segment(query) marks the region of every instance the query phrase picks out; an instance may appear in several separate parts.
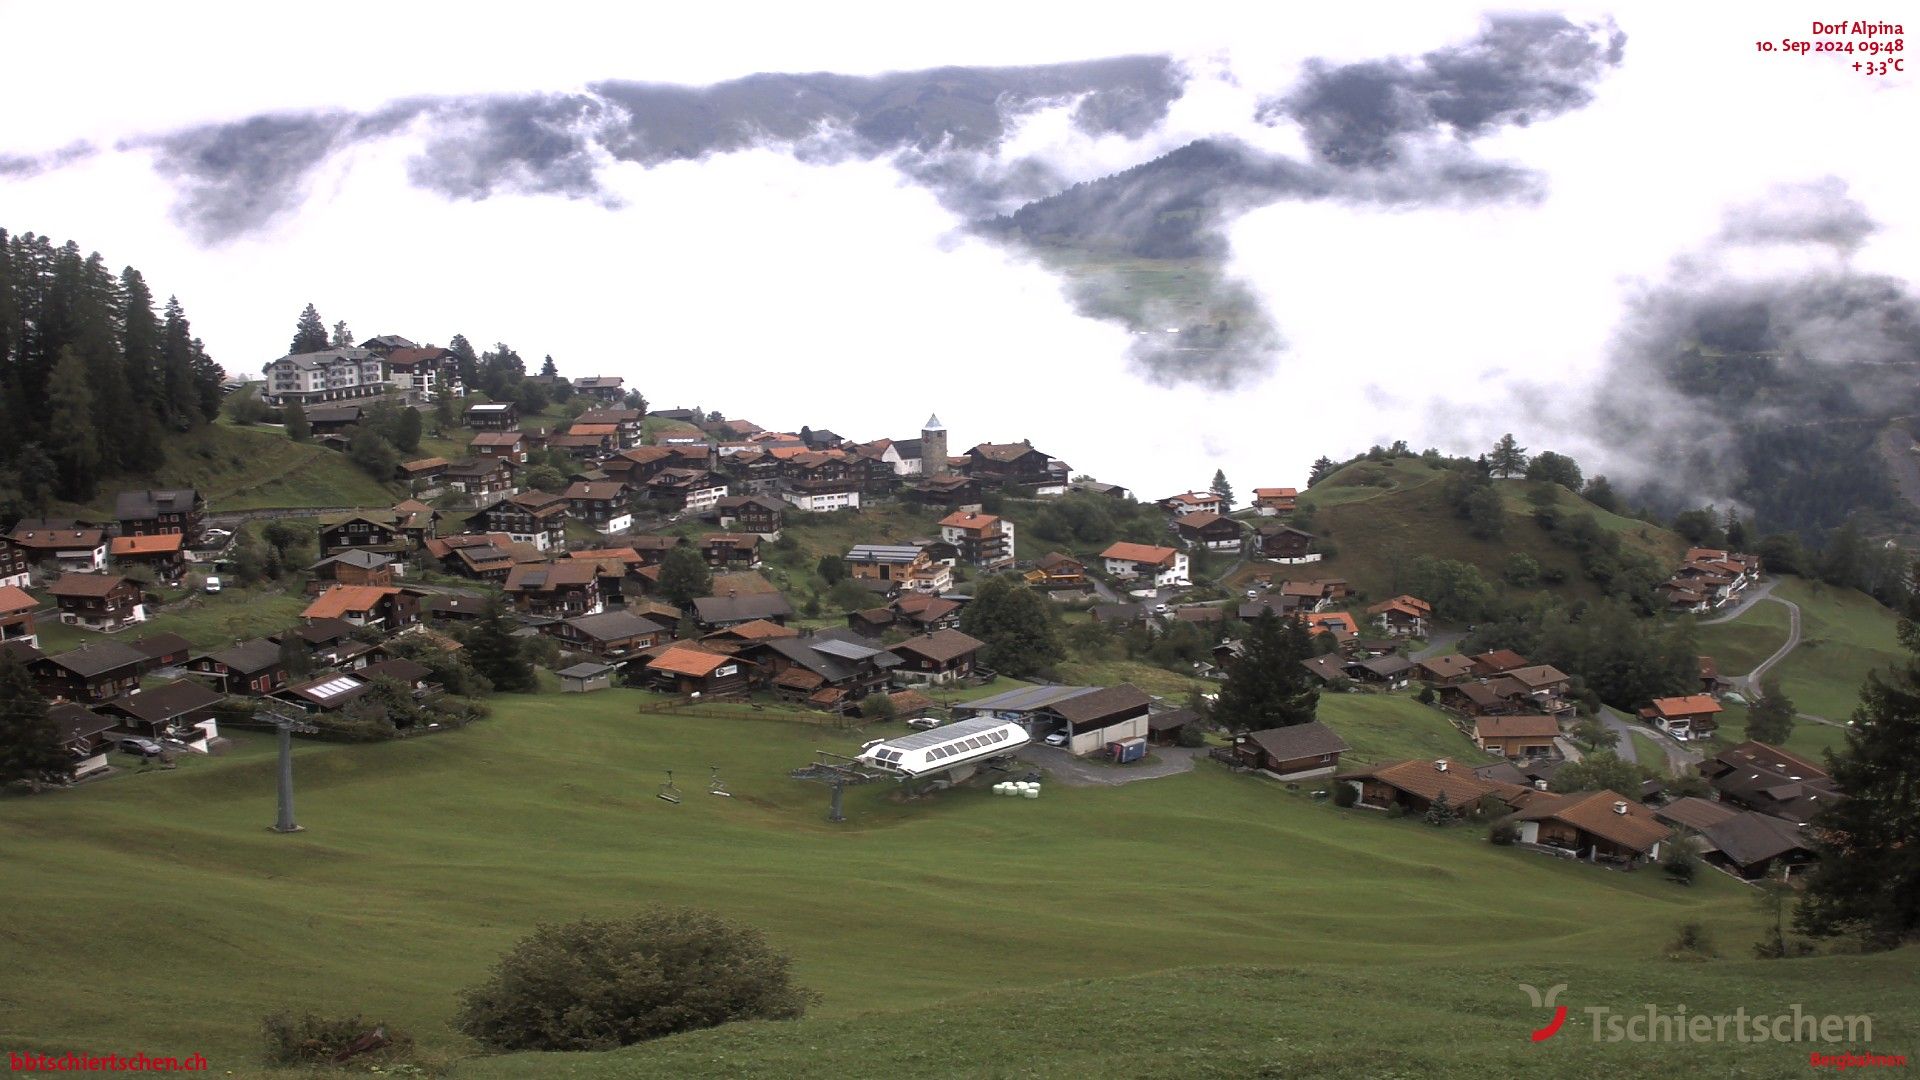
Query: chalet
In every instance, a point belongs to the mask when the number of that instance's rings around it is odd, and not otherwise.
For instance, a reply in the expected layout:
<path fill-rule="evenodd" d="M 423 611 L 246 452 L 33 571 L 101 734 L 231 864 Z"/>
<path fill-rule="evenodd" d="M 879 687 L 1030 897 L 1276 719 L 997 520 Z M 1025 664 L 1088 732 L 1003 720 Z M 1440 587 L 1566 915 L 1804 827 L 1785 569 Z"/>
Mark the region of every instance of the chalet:
<path fill-rule="evenodd" d="M 187 667 L 190 672 L 208 676 L 223 693 L 261 696 L 288 684 L 287 660 L 279 643 L 264 637 L 241 642 L 224 649 L 198 655 L 189 660 Z"/>
<path fill-rule="evenodd" d="M 193 729 L 204 724 L 211 727 L 214 717 L 214 707 L 224 700 L 224 696 L 199 682 L 180 680 L 145 689 L 138 693 L 106 702 L 98 708 L 102 714 L 117 717 L 117 727 L 130 733 L 156 739 L 163 738 L 198 740 Z"/>
<path fill-rule="evenodd" d="M 1049 456 L 1037 450 L 1027 441 L 1008 444 L 980 443 L 966 452 L 965 473 L 985 487 L 1000 488 L 1025 487 L 1038 489 L 1037 494 L 1063 494 L 1066 477 L 1057 475 Z M 1046 491 L 1057 486 L 1059 491 Z"/>
<path fill-rule="evenodd" d="M 955 600 L 926 593 L 909 591 L 894 597 L 887 606 L 848 613 L 848 627 L 868 638 L 878 638 L 894 628 L 914 633 L 925 633 L 957 626 L 963 605 Z"/>
<path fill-rule="evenodd" d="M 1737 808 L 1727 803 L 1685 796 L 1653 810 L 1656 819 L 1672 827 L 1686 829 L 1695 834 L 1704 860 L 1750 881 L 1769 877 L 1777 867 L 1781 878 L 1789 878 L 1815 859 L 1811 839 L 1799 825 L 1771 815 Z"/>
<path fill-rule="evenodd" d="M 157 581 L 170 582 L 177 580 L 186 568 L 185 538 L 182 534 L 114 537 L 109 544 L 109 552 L 116 568 L 146 567 Z"/>
<path fill-rule="evenodd" d="M 528 545 L 540 552 L 563 550 L 566 546 L 565 525 L 571 503 L 566 496 L 533 490 L 495 499 L 466 518 L 467 527 L 474 531 L 506 534 L 513 542 Z"/>
<path fill-rule="evenodd" d="M 1290 487 L 1277 487 L 1273 488 L 1254 488 L 1253 493 L 1254 497 L 1252 505 L 1259 516 L 1268 517 L 1289 514 L 1296 510 L 1298 493 L 1297 489 Z"/>
<path fill-rule="evenodd" d="M 715 652 L 688 643 L 674 643 L 655 655 L 643 668 L 643 678 L 650 685 L 662 691 L 690 695 L 714 696 L 744 692 L 748 687 L 748 662 L 734 656 Z"/>
<path fill-rule="evenodd" d="M 663 446 L 638 446 L 610 457 L 602 466 L 609 476 L 622 481 L 633 487 L 644 487 L 645 483 L 660 472 L 676 465 L 676 455 L 671 448 Z"/>
<path fill-rule="evenodd" d="M 1310 633 L 1316 635 L 1324 633 L 1332 635 L 1336 642 L 1342 645 L 1358 640 L 1358 626 L 1353 616 L 1347 612 L 1319 612 L 1305 614 L 1301 617 L 1306 624 Z"/>
<path fill-rule="evenodd" d="M 397 350 L 418 347 L 416 343 L 400 335 L 377 335 L 361 343 L 360 348 L 384 357 L 390 357 Z"/>
<path fill-rule="evenodd" d="M 1337 600 L 1327 583 L 1320 581 L 1283 581 L 1271 592 L 1284 600 L 1293 601 L 1304 614 L 1322 611 Z"/>
<path fill-rule="evenodd" d="M 713 533 L 704 535 L 699 542 L 699 548 L 708 565 L 717 569 L 750 569 L 759 565 L 759 537 L 752 534 Z"/>
<path fill-rule="evenodd" d="M 1045 590 L 1059 590 L 1082 589 L 1088 586 L 1085 562 L 1059 552 L 1050 552 L 1036 561 L 1034 567 L 1025 573 L 1024 578 L 1028 585 Z"/>
<path fill-rule="evenodd" d="M 1341 755 L 1351 749 L 1337 733 L 1317 720 L 1285 727 L 1249 732 L 1235 736 L 1232 753 L 1237 762 L 1248 768 L 1269 772 L 1284 780 L 1298 780 L 1334 773 L 1338 768 Z"/>
<path fill-rule="evenodd" d="M 796 614 L 785 597 L 777 592 L 739 594 L 696 598 L 694 604 L 696 621 L 704 628 L 717 629 L 741 623 L 762 619 L 782 625 Z"/>
<path fill-rule="evenodd" d="M 1432 607 L 1425 601 L 1407 594 L 1402 594 L 1391 599 L 1369 606 L 1366 610 L 1373 624 L 1389 635 L 1395 637 L 1426 637 L 1432 616 Z"/>
<path fill-rule="evenodd" d="M 934 560 L 924 546 L 916 544 L 893 545 L 881 544 L 861 544 L 853 547 L 844 557 L 849 576 L 857 581 L 883 582 L 899 589 L 937 595 L 951 591 L 953 587 L 952 569 L 943 562 Z"/>
<path fill-rule="evenodd" d="M 192 654 L 192 644 L 179 634 L 162 632 L 154 634 L 129 642 L 128 646 L 144 656 L 147 662 L 142 666 L 143 673 L 163 668 L 184 665 Z"/>
<path fill-rule="evenodd" d="M 36 613 L 41 605 L 39 601 L 18 586 L 12 585 L 0 585 L 0 644 L 11 642 L 21 642 L 29 646 L 38 647 Z"/>
<path fill-rule="evenodd" d="M 1288 525 L 1268 524 L 1258 527 L 1256 535 L 1257 548 L 1261 557 L 1272 561 L 1293 562 L 1315 561 L 1310 558 L 1312 545 L 1315 539 L 1312 534 Z"/>
<path fill-rule="evenodd" d="M 1396 690 L 1404 688 L 1409 684 L 1414 666 L 1412 662 L 1403 656 L 1387 654 L 1355 661 L 1351 669 L 1357 679 L 1364 683 L 1370 683 L 1388 690 Z"/>
<path fill-rule="evenodd" d="M 451 463 L 446 458 L 434 456 L 402 462 L 396 468 L 396 478 L 407 485 L 412 495 L 428 495 L 440 491 L 446 483 L 446 473 Z"/>
<path fill-rule="evenodd" d="M 576 616 L 598 614 L 603 610 L 596 565 L 592 561 L 562 560 L 554 563 L 520 564 L 513 567 L 505 583 L 505 590 L 515 609 L 524 614 L 550 616 L 563 619 Z"/>
<path fill-rule="evenodd" d="M 1199 512 L 1207 512 L 1219 515 L 1227 514 L 1229 508 L 1219 494 L 1212 492 L 1196 492 L 1190 491 L 1161 500 L 1159 505 L 1172 513 L 1177 517 Z"/>
<path fill-rule="evenodd" d="M 310 624 L 318 620 L 339 619 L 357 626 L 373 627 L 391 633 L 410 627 L 418 622 L 421 602 L 426 593 L 408 587 L 336 585 L 322 593 L 301 612 L 301 619 Z"/>
<path fill-rule="evenodd" d="M 1148 612 L 1144 605 L 1129 603 L 1114 603 L 1110 604 L 1095 604 L 1089 610 L 1090 621 L 1112 627 L 1121 627 L 1139 624 L 1146 621 Z"/>
<path fill-rule="evenodd" d="M 1174 530 L 1181 540 L 1190 547 L 1203 547 L 1208 550 L 1238 552 L 1244 547 L 1245 535 L 1240 524 L 1232 519 L 1210 511 L 1199 511 L 1180 515 L 1173 522 Z"/>
<path fill-rule="evenodd" d="M 618 481 L 603 482 L 581 482 L 572 484 L 561 496 L 566 499 L 568 515 L 601 533 L 612 534 L 626 532 L 632 525 L 631 492 L 626 483 Z"/>
<path fill-rule="evenodd" d="M 973 673 L 976 653 L 984 644 L 956 629 L 944 629 L 912 638 L 890 648 L 903 662 L 896 670 L 896 677 L 910 683 L 949 683 L 968 677 Z"/>
<path fill-rule="evenodd" d="M 574 418 L 577 424 L 613 424 L 617 432 L 617 448 L 623 450 L 636 448 L 642 441 L 644 416 L 639 409 L 621 407 L 601 407 L 584 411 Z"/>
<path fill-rule="evenodd" d="M 1717 728 L 1717 715 L 1722 711 L 1722 706 L 1711 695 L 1698 694 L 1685 696 L 1655 699 L 1647 706 L 1639 710 L 1639 717 L 1682 741 L 1695 737 L 1705 737 Z"/>
<path fill-rule="evenodd" d="M 1188 557 L 1176 549 L 1121 541 L 1111 545 L 1101 553 L 1106 572 L 1113 577 L 1125 580 L 1150 579 L 1156 588 L 1169 586 L 1190 584 L 1188 573 Z"/>
<path fill-rule="evenodd" d="M 520 420 L 518 405 L 513 402 L 474 404 L 466 410 L 466 425 L 477 431 L 506 431 L 518 429 Z"/>
<path fill-rule="evenodd" d="M 632 607 L 631 599 L 643 595 L 657 585 L 658 566 L 648 567 L 643 556 L 631 547 L 607 549 L 593 549 L 569 552 L 566 560 L 587 562 L 593 565 L 603 606 L 620 605 Z M 681 616 L 676 608 L 667 617 L 671 623 Z"/>
<path fill-rule="evenodd" d="M 428 556 L 438 561 L 440 568 L 448 573 L 484 582 L 503 584 L 514 567 L 524 563 L 542 561 L 537 552 L 524 545 L 515 545 L 504 532 L 437 537 L 428 541 L 425 551 Z M 523 558 L 515 552 L 517 546 L 528 554 Z"/>
<path fill-rule="evenodd" d="M 437 535 L 441 512 L 426 504 L 414 499 L 407 499 L 395 504 L 391 509 L 395 516 L 397 529 L 404 537 L 410 549 L 420 549 L 426 540 Z"/>
<path fill-rule="evenodd" d="M 354 347 L 344 347 L 305 353 L 290 354 L 265 365 L 266 386 L 261 399 L 270 406 L 297 403 L 306 406 L 317 403 L 381 395 L 388 387 L 384 358 L 368 350 Z"/>
<path fill-rule="evenodd" d="M 573 379 L 573 388 L 575 393 L 604 401 L 617 402 L 625 398 L 624 378 L 616 376 L 598 376 Z"/>
<path fill-rule="evenodd" d="M 320 560 L 307 568 L 312 577 L 307 586 L 309 592 L 317 594 L 334 585 L 371 586 L 390 586 L 394 583 L 395 561 L 392 556 L 379 552 L 355 549 Z"/>
<path fill-rule="evenodd" d="M 35 565 L 51 562 L 65 573 L 97 573 L 107 568 L 108 540 L 103 530 L 96 528 L 68 528 L 52 529 L 32 527 L 21 521 L 6 538 L 7 543 L 18 552 L 11 564 L 22 561 Z"/>
<path fill-rule="evenodd" d="M 1519 707 L 1501 694 L 1485 680 L 1474 680 L 1438 687 L 1438 699 L 1441 705 L 1470 717 L 1494 715 L 1504 715 L 1519 711 Z"/>
<path fill-rule="evenodd" d="M 525 465 L 529 457 L 526 437 L 518 430 L 505 431 L 485 431 L 477 433 L 469 442 L 468 449 L 470 457 L 503 460 L 515 465 Z"/>
<path fill-rule="evenodd" d="M 1511 650 L 1502 649 L 1479 654 L 1469 657 L 1473 665 L 1475 675 L 1481 677 L 1490 677 L 1530 665 L 1526 658 Z"/>
<path fill-rule="evenodd" d="M 1388 809 L 1398 806 L 1415 813 L 1425 813 L 1443 794 L 1450 806 L 1460 811 L 1469 810 L 1489 798 L 1510 809 L 1524 805 L 1540 792 L 1520 785 L 1477 777 L 1469 768 L 1456 767 L 1449 759 L 1434 760 L 1410 760 L 1388 763 L 1334 776 L 1334 781 L 1348 784 L 1356 790 L 1356 806 L 1374 809 Z"/>
<path fill-rule="evenodd" d="M 177 534 L 183 536 L 187 547 L 197 546 L 205 537 L 206 500 L 193 488 L 149 489 L 117 493 L 115 501 L 115 517 L 121 537 Z"/>
<path fill-rule="evenodd" d="M 1713 787 L 1721 800 L 1802 825 L 1810 824 L 1828 806 L 1844 797 L 1828 772 L 1804 758 L 1765 743 L 1749 740 L 1706 760 L 1699 767 L 1700 775 Z"/>
<path fill-rule="evenodd" d="M 1531 665 L 1510 670 L 1490 682 L 1497 690 L 1512 698 L 1525 709 L 1563 717 L 1573 712 L 1574 704 L 1566 699 L 1571 687 L 1571 677 L 1549 665 Z M 1518 690 L 1509 689 L 1502 680 L 1518 685 Z"/>
<path fill-rule="evenodd" d="M 765 540 L 777 540 L 783 525 L 784 507 L 782 503 L 757 495 L 738 495 L 721 498 L 714 505 L 717 523 L 723 528 L 756 535 Z"/>
<path fill-rule="evenodd" d="M 1300 661 L 1301 666 L 1324 685 L 1335 686 L 1352 679 L 1351 662 L 1336 652 L 1324 654 Z M 1222 671 L 1226 671 L 1230 656 L 1240 655 L 1243 651 L 1238 642 L 1224 644 L 1215 650 L 1216 664 Z"/>
<path fill-rule="evenodd" d="M 443 475 L 444 486 L 467 495 L 469 504 L 478 505 L 497 497 L 514 493 L 515 487 L 512 469 L 505 460 L 498 458 L 480 457 L 449 462 Z"/>
<path fill-rule="evenodd" d="M 70 651 L 41 657 L 30 662 L 28 667 L 41 694 L 46 697 L 90 704 L 104 702 L 135 691 L 147 661 L 145 654 L 125 645 L 111 641 L 91 643 Z"/>
<path fill-rule="evenodd" d="M 564 433 L 548 435 L 544 441 L 545 449 L 559 452 L 580 461 L 597 462 L 618 451 L 618 425 L 572 424 Z"/>
<path fill-rule="evenodd" d="M 278 689 L 270 694 L 275 700 L 287 703 L 310 715 L 338 711 L 373 689 L 373 680 L 360 673 L 328 672 Z"/>
<path fill-rule="evenodd" d="M 1123 486 L 1088 480 L 1079 480 L 1070 484 L 1069 488 L 1071 492 L 1096 495 L 1121 501 L 1127 501 L 1131 496 L 1131 490 Z"/>
<path fill-rule="evenodd" d="M 982 510 L 982 497 L 979 481 L 963 475 L 949 474 L 940 476 L 922 477 L 908 483 L 899 492 L 902 501 L 931 507 L 945 508 L 950 511 Z"/>
<path fill-rule="evenodd" d="M 1505 820 L 1517 826 L 1520 842 L 1570 851 L 1583 860 L 1632 866 L 1659 860 L 1661 846 L 1672 831 L 1643 805 L 1609 790 L 1559 795 L 1541 793 Z"/>
<path fill-rule="evenodd" d="M 1727 690 L 1731 684 L 1719 675 L 1715 659 L 1710 656 L 1698 656 L 1697 661 L 1701 693 L 1717 697 Z"/>
<path fill-rule="evenodd" d="M 729 492 L 723 479 L 704 469 L 668 468 L 660 471 L 647 481 L 645 489 L 648 497 L 666 504 L 672 509 L 689 513 L 704 513 L 713 509 Z"/>
<path fill-rule="evenodd" d="M 142 592 L 137 584 L 119 575 L 66 573 L 48 586 L 46 591 L 57 601 L 60 622 L 105 632 L 115 632 L 147 619 Z"/>
<path fill-rule="evenodd" d="M 482 598 L 449 594 L 433 594 L 423 605 L 423 616 L 433 622 L 475 622 L 486 615 L 487 601 Z"/>
<path fill-rule="evenodd" d="M 1667 610 L 1674 613 L 1704 614 L 1713 608 L 1713 597 L 1710 591 L 1690 581 L 1669 580 L 1656 587 L 1661 593 Z"/>
<path fill-rule="evenodd" d="M 403 554 L 407 549 L 406 535 L 398 528 L 398 515 L 391 511 L 356 511 L 322 519 L 318 535 L 319 548 L 323 556 L 331 556 L 350 550 L 367 550 L 396 555 Z"/>
<path fill-rule="evenodd" d="M 1458 654 L 1447 654 L 1418 661 L 1416 665 L 1421 680 L 1436 685 L 1453 685 L 1475 677 L 1473 663 L 1468 657 Z"/>
<path fill-rule="evenodd" d="M 4 538 L 0 536 L 0 587 L 11 586 L 25 589 L 31 582 L 31 569 L 29 560 L 25 549 L 14 545 Z"/>
<path fill-rule="evenodd" d="M 745 651 L 760 665 L 759 671 L 767 686 L 783 697 L 806 702 L 815 707 L 839 711 L 872 693 L 886 690 L 890 671 L 902 663 L 897 655 L 858 640 L 854 633 L 840 629 L 809 636 L 770 637 L 755 643 Z"/>
<path fill-rule="evenodd" d="M 347 432 L 358 425 L 364 417 L 364 410 L 358 405 L 340 405 L 336 406 L 317 406 L 306 410 L 306 416 L 311 434 L 317 438 L 329 436 L 345 437 Z"/>
<path fill-rule="evenodd" d="M 113 724 L 112 720 L 78 704 L 62 702 L 48 707 L 48 716 L 56 731 L 62 747 L 71 759 L 64 778 L 69 782 L 75 782 L 109 769 L 108 755 L 113 743 L 110 734 Z"/>
<path fill-rule="evenodd" d="M 574 651 L 591 653 L 609 659 L 617 659 L 662 643 L 672 638 L 671 628 L 627 611 L 610 611 L 563 619 L 548 628 L 548 632 Z"/>
<path fill-rule="evenodd" d="M 1524 759 L 1555 756 L 1557 752 L 1554 740 L 1560 733 L 1558 721 L 1551 716 L 1536 714 L 1484 715 L 1475 720 L 1474 741 L 1484 750 L 1512 759 Z"/>
<path fill-rule="evenodd" d="M 390 383 L 405 394 L 409 400 L 422 404 L 433 402 L 443 390 L 453 396 L 463 396 L 464 389 L 459 376 L 459 357 L 444 347 L 408 345 L 391 347 L 385 354 Z"/>
<path fill-rule="evenodd" d="M 826 512 L 844 509 L 860 509 L 865 466 L 858 466 L 850 456 L 841 451 L 803 451 L 784 458 L 781 466 L 782 498 L 791 505 L 806 512 Z"/>

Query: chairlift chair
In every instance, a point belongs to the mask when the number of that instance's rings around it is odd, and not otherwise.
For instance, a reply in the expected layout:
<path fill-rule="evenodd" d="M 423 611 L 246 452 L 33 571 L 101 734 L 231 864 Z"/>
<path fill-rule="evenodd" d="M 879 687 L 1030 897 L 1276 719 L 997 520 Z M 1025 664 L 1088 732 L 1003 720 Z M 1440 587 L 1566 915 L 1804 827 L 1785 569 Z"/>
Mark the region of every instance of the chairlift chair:
<path fill-rule="evenodd" d="M 710 779 L 709 794 L 725 797 L 732 797 L 732 793 L 728 790 L 726 785 L 719 774 L 717 766 L 710 765 Z"/>
<path fill-rule="evenodd" d="M 661 786 L 658 793 L 658 798 L 672 804 L 679 804 L 682 800 L 681 792 L 673 780 L 673 774 L 671 770 L 666 771 L 666 780 Z"/>

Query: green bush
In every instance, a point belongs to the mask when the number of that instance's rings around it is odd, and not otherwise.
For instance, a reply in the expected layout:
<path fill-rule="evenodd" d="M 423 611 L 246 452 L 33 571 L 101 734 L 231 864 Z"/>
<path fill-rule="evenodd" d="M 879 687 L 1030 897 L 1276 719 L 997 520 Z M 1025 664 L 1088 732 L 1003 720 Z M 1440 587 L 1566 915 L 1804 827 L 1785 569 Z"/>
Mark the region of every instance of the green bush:
<path fill-rule="evenodd" d="M 1198 748 L 1206 745 L 1206 735 L 1198 723 L 1189 723 L 1181 726 L 1177 739 L 1177 745 L 1186 748 Z"/>
<path fill-rule="evenodd" d="M 409 1034 L 356 1014 L 349 1017 L 324 1017 L 309 1013 L 296 1015 L 287 1009 L 263 1018 L 267 1061 L 277 1065 L 305 1065 L 331 1063 L 343 1051 L 359 1042 L 364 1036 L 375 1035 L 379 1045 L 352 1056 L 354 1062 L 395 1062 L 410 1056 L 414 1043 Z"/>
<path fill-rule="evenodd" d="M 1332 801 L 1336 807 L 1345 808 L 1352 808 L 1358 800 L 1358 792 L 1352 784 L 1344 782 L 1335 782 L 1332 791 Z"/>
<path fill-rule="evenodd" d="M 486 982 L 465 992 L 456 1024 L 461 1031 L 493 1049 L 550 1051 L 603 1050 L 744 1019 L 798 1019 L 817 996 L 791 982 L 789 957 L 772 951 L 759 931 L 703 911 L 656 909 L 629 917 L 540 926 L 501 958 Z"/>
<path fill-rule="evenodd" d="M 1492 844 L 1500 846 L 1510 846 L 1518 841 L 1518 830 L 1513 824 L 1506 822 L 1501 822 L 1494 825 L 1489 832 L 1489 839 Z"/>

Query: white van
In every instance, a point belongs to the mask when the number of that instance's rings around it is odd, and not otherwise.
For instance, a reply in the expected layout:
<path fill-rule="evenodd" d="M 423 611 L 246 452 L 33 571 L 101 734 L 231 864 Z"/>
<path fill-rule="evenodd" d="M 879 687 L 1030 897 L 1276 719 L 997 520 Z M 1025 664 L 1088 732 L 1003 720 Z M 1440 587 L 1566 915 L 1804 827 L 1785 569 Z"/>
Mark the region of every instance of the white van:
<path fill-rule="evenodd" d="M 221 579 L 217 576 L 208 576 L 204 583 L 204 591 L 209 594 L 215 594 L 221 592 L 222 588 Z"/>

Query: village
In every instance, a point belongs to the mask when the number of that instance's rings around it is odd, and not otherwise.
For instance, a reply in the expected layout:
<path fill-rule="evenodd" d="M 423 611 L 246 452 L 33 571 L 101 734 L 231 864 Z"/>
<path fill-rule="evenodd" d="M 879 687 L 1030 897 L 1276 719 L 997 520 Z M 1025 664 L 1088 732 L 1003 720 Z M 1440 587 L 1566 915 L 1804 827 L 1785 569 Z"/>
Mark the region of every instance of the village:
<path fill-rule="evenodd" d="M 947 427 L 931 415 L 912 438 L 853 440 L 826 429 L 777 430 L 698 409 L 652 409 L 618 377 L 527 377 L 566 408 L 533 414 L 467 393 L 454 352 L 385 334 L 360 345 L 285 356 L 227 392 L 254 396 L 318 445 L 345 453 L 376 408 L 458 416 L 431 438 L 463 453 L 399 461 L 392 504 L 303 514 L 312 560 L 286 570 L 305 598 L 291 626 L 206 648 L 164 629 L 168 614 L 248 587 L 235 578 L 249 530 L 282 528 L 268 543 L 290 545 L 286 517 L 227 515 L 191 487 L 119 491 L 111 520 L 35 517 L 13 522 L 0 545 L 0 653 L 22 664 L 47 700 L 68 764 L 45 778 L 60 785 L 102 781 L 126 767 L 221 751 L 224 731 L 286 727 L 340 739 L 449 732 L 484 715 L 470 658 L 482 627 L 539 665 L 565 694 L 634 687 L 653 704 L 787 710 L 883 733 L 840 769 L 851 779 L 893 779 L 917 795 L 1020 769 L 1072 773 L 1075 759 L 1113 768 L 1226 767 L 1347 807 L 1434 822 L 1485 821 L 1494 841 L 1625 870 L 1669 860 L 1676 842 L 1740 880 L 1791 876 L 1814 858 L 1808 824 L 1839 793 L 1821 767 L 1776 745 L 1715 739 L 1727 682 L 1702 655 L 1697 686 L 1636 702 L 1600 737 L 1594 700 L 1569 674 L 1505 648 L 1465 655 L 1465 630 L 1420 595 L 1365 596 L 1346 579 L 1315 574 L 1327 551 L 1292 487 L 1258 487 L 1241 507 L 1222 483 L 1144 503 L 1024 441 L 949 447 Z M 1241 670 L 1279 663 L 1326 698 L 1362 695 L 1414 702 L 1458 742 L 1447 753 L 1353 764 L 1337 721 L 1310 719 L 1252 730 L 1201 686 L 1225 687 Z M 1008 620 L 968 614 L 985 592 L 1039 599 L 1045 619 L 1185 651 L 1163 663 L 1170 685 L 1067 684 L 990 663 L 1019 649 L 992 639 Z M 1663 609 L 1689 617 L 1737 604 L 1764 571 L 1754 554 L 1694 547 L 1658 591 Z M 1673 762 L 1626 788 L 1569 789 L 1554 778 L 1623 739 L 1663 749 Z M 1052 547 L 1015 523 L 1048 506 L 1109 506 L 1135 525 L 1125 538 Z M 1274 624 L 1299 628 L 1309 654 L 1276 661 L 1252 640 Z M 901 768 L 902 757 L 948 726 L 962 745 Z M 845 538 L 816 560 L 799 539 Z M 988 721 L 1007 731 L 959 739 Z M 1040 531 L 1074 536 L 1041 516 Z"/>

